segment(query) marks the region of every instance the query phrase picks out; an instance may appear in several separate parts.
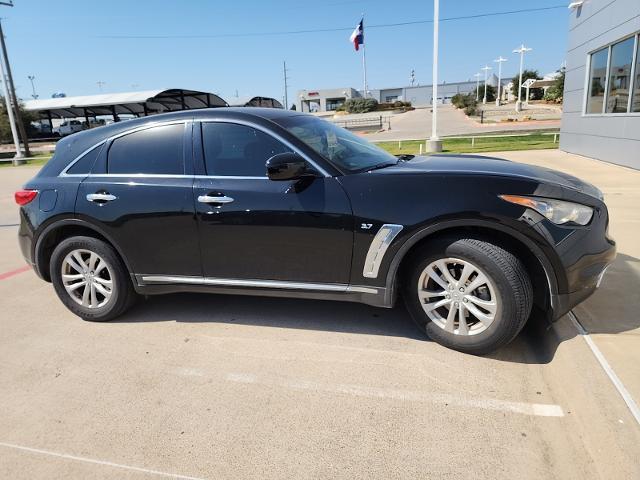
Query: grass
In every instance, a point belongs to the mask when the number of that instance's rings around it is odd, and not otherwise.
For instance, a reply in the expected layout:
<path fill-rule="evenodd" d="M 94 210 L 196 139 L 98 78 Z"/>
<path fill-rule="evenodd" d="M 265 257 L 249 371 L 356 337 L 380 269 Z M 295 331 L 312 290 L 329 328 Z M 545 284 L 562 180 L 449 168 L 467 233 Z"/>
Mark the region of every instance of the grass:
<path fill-rule="evenodd" d="M 553 149 L 558 148 L 558 142 L 554 143 L 552 135 L 536 133 L 520 136 L 498 137 L 490 137 L 486 135 L 478 135 L 475 138 L 473 147 L 471 138 L 461 138 L 449 137 L 443 139 L 443 152 L 448 153 L 476 153 L 502 151 L 549 149 Z M 378 146 L 395 155 L 402 154 L 419 154 L 421 143 L 426 154 L 425 140 L 410 140 L 400 142 L 396 141 L 382 142 L 376 143 Z"/>
<path fill-rule="evenodd" d="M 41 166 L 48 162 L 48 161 L 53 155 L 48 153 L 49 154 L 36 155 L 29 158 L 26 163 L 19 166 Z M 13 166 L 11 161 L 0 161 L 0 167 L 8 167 Z"/>

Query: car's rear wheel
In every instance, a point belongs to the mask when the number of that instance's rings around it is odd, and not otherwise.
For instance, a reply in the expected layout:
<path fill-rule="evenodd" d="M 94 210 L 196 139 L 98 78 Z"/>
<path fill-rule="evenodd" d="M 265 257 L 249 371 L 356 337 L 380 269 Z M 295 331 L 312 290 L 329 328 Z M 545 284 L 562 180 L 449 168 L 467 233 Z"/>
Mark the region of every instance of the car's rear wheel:
<path fill-rule="evenodd" d="M 405 300 L 412 317 L 421 329 L 431 338 L 444 346 L 468 353 L 482 355 L 495 350 L 509 343 L 520 331 L 528 319 L 532 306 L 532 287 L 530 279 L 523 264 L 514 254 L 489 240 L 475 238 L 443 237 L 422 247 L 410 257 L 403 287 Z"/>
<path fill-rule="evenodd" d="M 78 236 L 63 240 L 54 250 L 50 264 L 50 275 L 57 294 L 68 309 L 85 320 L 96 321 L 106 321 L 114 319 L 126 311 L 133 304 L 136 295 L 126 270 L 117 254 L 111 246 L 101 240 L 91 237 Z"/>

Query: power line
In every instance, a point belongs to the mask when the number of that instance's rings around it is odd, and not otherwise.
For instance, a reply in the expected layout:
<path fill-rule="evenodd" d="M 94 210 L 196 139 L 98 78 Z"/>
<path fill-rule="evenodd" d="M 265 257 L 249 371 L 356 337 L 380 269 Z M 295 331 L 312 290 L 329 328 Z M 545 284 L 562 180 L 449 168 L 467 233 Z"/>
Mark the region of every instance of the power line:
<path fill-rule="evenodd" d="M 185 35 L 181 34 L 169 35 L 96 35 L 97 38 L 120 39 L 190 39 L 238 37 L 277 36 L 316 33 L 336 32 L 343 31 L 352 31 L 354 27 L 349 27 L 317 29 L 270 32 L 227 33 L 217 34 L 189 34 Z M 469 15 L 453 17 L 441 18 L 439 22 L 445 22 L 474 19 L 496 16 L 500 16 L 560 9 L 566 9 L 566 4 L 552 6 L 532 8 L 516 10 Z M 371 25 L 367 25 L 367 29 L 397 27 L 433 23 L 433 19 Z"/>

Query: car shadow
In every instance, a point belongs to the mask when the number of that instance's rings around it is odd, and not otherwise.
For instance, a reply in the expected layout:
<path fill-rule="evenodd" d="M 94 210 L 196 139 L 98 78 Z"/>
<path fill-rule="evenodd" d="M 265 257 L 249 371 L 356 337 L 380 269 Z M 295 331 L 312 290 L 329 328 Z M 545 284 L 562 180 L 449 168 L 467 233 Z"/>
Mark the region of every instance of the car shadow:
<path fill-rule="evenodd" d="M 637 313 L 640 309 L 640 259 L 619 253 L 616 260 L 609 268 L 599 289 L 583 303 L 572 310 L 574 314 L 588 334 L 617 334 L 640 329 L 640 317 Z M 580 334 L 567 315 L 550 325 L 542 319 L 532 318 L 520 334 L 511 344 L 489 356 L 499 360 L 523 363 L 548 363 L 552 361 L 559 346 L 563 342 L 573 338 Z"/>
<path fill-rule="evenodd" d="M 311 330 L 397 337 L 429 342 L 429 338 L 416 327 L 401 301 L 392 309 L 384 309 L 356 303 L 237 295 L 182 293 L 148 297 L 134 308 L 114 322 L 120 323 L 172 321 L 190 323 L 202 322 L 236 324 L 253 326 Z M 640 281 L 640 260 L 620 253 L 609 270 L 600 289 L 574 311 L 587 332 L 615 334 L 640 328 L 640 317 L 636 314 L 640 306 L 640 291 L 636 288 Z M 534 316 L 514 341 L 505 347 L 487 356 L 499 361 L 530 364 L 546 364 L 552 361 L 560 344 L 579 334 L 567 315 L 551 325 L 540 316 Z M 632 301 L 618 302 L 621 290 Z"/>
<path fill-rule="evenodd" d="M 237 324 L 254 326 L 314 330 L 347 333 L 401 337 L 418 340 L 429 340 L 415 326 L 401 302 L 392 309 L 377 308 L 362 304 L 346 302 L 285 298 L 197 293 L 179 293 L 157 296 L 150 296 L 114 322 L 147 322 L 170 321 L 193 323 L 203 322 Z"/>

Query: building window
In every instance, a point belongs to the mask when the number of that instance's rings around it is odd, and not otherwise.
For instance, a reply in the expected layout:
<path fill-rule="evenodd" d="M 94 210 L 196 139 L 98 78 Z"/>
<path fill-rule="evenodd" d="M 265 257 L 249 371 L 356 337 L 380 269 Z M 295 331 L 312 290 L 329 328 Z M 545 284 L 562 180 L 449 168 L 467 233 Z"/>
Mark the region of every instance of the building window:
<path fill-rule="evenodd" d="M 631 66 L 633 62 L 634 38 L 629 38 L 611 46 L 611 57 L 608 80 L 608 91 L 606 109 L 606 113 L 626 113 L 628 110 L 628 103 L 631 84 Z"/>
<path fill-rule="evenodd" d="M 608 47 L 595 52 L 591 55 L 587 106 L 586 113 L 602 113 L 604 100 L 608 54 Z"/>
<path fill-rule="evenodd" d="M 634 112 L 640 112 L 640 53 L 637 45 L 640 41 L 639 36 L 635 35 L 594 52 L 590 56 L 586 107 L 585 114 L 614 114 Z M 634 64 L 634 52 L 636 52 L 635 65 Z"/>
<path fill-rule="evenodd" d="M 631 112 L 640 112 L 640 39 L 636 49 L 636 55 L 634 75 L 635 76 L 632 103 Z"/>

